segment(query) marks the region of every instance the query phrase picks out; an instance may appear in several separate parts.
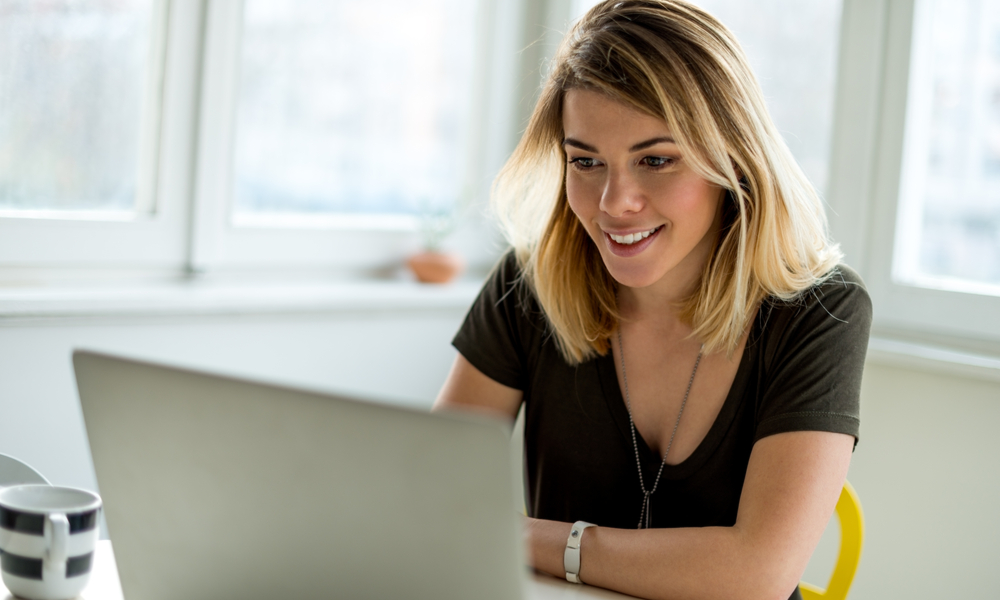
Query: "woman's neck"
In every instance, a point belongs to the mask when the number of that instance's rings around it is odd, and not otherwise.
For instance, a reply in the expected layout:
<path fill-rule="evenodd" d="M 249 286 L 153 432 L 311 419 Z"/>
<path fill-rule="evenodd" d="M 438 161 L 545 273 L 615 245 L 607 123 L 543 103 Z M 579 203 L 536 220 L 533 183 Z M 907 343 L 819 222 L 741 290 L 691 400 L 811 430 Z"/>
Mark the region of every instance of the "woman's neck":
<path fill-rule="evenodd" d="M 701 260 L 684 260 L 652 285 L 640 288 L 619 286 L 619 308 L 623 317 L 630 321 L 639 320 L 658 320 L 671 317 L 679 320 L 679 314 L 683 303 L 695 293 L 700 282 L 705 258 Z"/>

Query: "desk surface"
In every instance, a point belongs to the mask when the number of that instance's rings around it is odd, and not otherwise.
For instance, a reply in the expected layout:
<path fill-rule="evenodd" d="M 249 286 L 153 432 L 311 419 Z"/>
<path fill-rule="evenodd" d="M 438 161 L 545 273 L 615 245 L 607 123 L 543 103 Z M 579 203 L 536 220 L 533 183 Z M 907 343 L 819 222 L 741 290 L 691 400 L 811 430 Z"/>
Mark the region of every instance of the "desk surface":
<path fill-rule="evenodd" d="M 570 584 L 564 580 L 535 574 L 529 581 L 526 600 L 621 600 L 633 597 L 590 586 Z M 90 582 L 79 600 L 123 600 L 122 594 L 112 548 L 110 541 L 100 541 L 98 546 Z M 18 600 L 8 590 L 0 581 L 0 600 Z"/>

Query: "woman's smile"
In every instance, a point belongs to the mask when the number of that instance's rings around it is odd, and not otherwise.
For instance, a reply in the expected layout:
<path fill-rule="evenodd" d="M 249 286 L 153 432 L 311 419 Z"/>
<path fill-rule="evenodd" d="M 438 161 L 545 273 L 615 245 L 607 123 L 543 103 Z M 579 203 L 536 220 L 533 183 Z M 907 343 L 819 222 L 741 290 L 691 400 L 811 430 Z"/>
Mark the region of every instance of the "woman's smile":
<path fill-rule="evenodd" d="M 660 225 L 651 229 L 629 233 L 620 234 L 609 231 L 604 231 L 606 242 L 610 251 L 616 255 L 622 257 L 627 257 L 634 256 L 642 252 L 652 244 L 664 226 Z"/>

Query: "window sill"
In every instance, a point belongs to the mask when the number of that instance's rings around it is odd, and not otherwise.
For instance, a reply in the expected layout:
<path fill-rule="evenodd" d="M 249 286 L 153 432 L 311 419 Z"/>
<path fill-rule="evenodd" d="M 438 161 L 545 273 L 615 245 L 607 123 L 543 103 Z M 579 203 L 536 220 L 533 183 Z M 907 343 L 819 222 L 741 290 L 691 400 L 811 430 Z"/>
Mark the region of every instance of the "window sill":
<path fill-rule="evenodd" d="M 873 336 L 870 340 L 868 350 L 868 361 L 877 364 L 900 367 L 915 370 L 926 371 L 993 382 L 1000 382 L 1000 358 L 983 354 L 959 351 L 933 345 Z"/>
<path fill-rule="evenodd" d="M 24 321 L 126 317 L 197 316 L 321 313 L 351 311 L 444 310 L 466 310 L 483 286 L 481 280 L 467 279 L 444 285 L 430 285 L 407 281 L 352 281 L 257 284 L 190 282 L 78 287 L 50 287 L 0 290 L 0 324 L 13 324 Z"/>
<path fill-rule="evenodd" d="M 467 310 L 483 285 L 480 279 L 464 279 L 447 285 L 429 285 L 408 281 L 385 281 L 361 280 L 320 283 L 242 284 L 232 283 L 179 282 L 121 286 L 95 286 L 0 289 L 0 325 L 100 318 L 179 317 L 302 314 L 315 314 L 345 312 L 383 312 L 405 310 Z M 873 336 L 869 342 L 868 359 L 872 363 L 940 373 L 1000 383 L 1000 358 L 984 354 L 954 350 L 930 344 Z"/>

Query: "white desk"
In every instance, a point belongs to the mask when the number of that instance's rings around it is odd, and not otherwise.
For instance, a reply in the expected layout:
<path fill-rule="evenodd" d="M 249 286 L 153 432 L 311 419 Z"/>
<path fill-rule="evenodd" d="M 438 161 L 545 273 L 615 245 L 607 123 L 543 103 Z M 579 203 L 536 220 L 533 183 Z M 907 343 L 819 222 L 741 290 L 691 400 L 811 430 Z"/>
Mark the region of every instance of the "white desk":
<path fill-rule="evenodd" d="M 633 597 L 590 586 L 570 584 L 561 579 L 537 575 L 529 580 L 527 600 L 586 600 L 590 599 L 607 600 L 621 600 Z M 99 541 L 90 582 L 79 600 L 123 600 L 118 574 L 110 541 Z M 0 600 L 17 600 L 8 590 L 0 581 Z"/>

